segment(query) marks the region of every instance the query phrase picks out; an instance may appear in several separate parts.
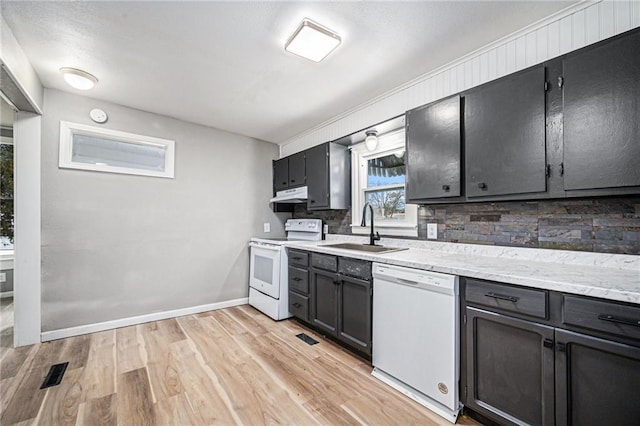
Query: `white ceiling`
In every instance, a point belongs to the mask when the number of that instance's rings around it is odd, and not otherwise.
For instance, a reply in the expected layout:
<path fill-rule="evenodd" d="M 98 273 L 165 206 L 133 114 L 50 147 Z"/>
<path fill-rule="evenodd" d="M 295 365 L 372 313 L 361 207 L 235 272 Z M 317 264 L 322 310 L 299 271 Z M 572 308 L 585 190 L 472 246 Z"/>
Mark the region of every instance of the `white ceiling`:
<path fill-rule="evenodd" d="M 2 0 L 1 13 L 29 58 L 45 87 L 86 94 L 93 97 L 277 143 L 289 138 L 410 80 L 574 3 L 565 1 L 495 1 L 334 2 L 266 1 L 238 2 L 18 2 Z M 305 16 L 339 32 L 344 42 L 320 64 L 284 52 L 284 43 Z M 94 74 L 100 81 L 91 92 L 80 92 L 67 86 L 59 72 L 59 67 L 77 67 Z"/>

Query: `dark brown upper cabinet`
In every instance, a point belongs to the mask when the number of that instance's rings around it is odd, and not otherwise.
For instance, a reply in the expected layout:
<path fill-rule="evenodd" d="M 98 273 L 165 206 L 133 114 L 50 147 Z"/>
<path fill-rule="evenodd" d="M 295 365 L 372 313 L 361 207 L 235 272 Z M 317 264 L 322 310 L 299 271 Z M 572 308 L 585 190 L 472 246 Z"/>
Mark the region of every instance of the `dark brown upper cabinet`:
<path fill-rule="evenodd" d="M 284 159 L 275 160 L 273 163 L 273 175 L 274 193 L 278 191 L 286 189 L 289 187 L 288 182 L 288 158 L 282 158 Z"/>
<path fill-rule="evenodd" d="M 406 113 L 407 174 L 406 185 L 407 202 L 419 202 L 430 199 L 458 197 L 462 195 L 461 180 L 461 100 L 460 96 L 456 96 L 414 109 Z"/>
<path fill-rule="evenodd" d="M 306 175 L 305 152 L 299 152 L 288 157 L 289 160 L 288 165 L 289 170 L 288 173 L 288 177 L 289 187 L 291 188 L 305 185 L 306 181 Z"/>
<path fill-rule="evenodd" d="M 640 158 L 640 30 L 629 33 L 570 54 L 563 59 L 564 169 L 564 188 L 569 191 L 640 186 L 640 168 L 637 163 Z"/>
<path fill-rule="evenodd" d="M 546 192 L 545 71 L 545 66 L 537 66 L 502 78 L 472 90 L 465 95 L 464 115 L 466 186 L 465 190 L 468 198 L 487 197 Z"/>
<path fill-rule="evenodd" d="M 302 186 L 306 183 L 305 156 L 305 152 L 300 152 L 273 162 L 273 175 L 274 193 L 283 190 L 295 187 Z"/>
<path fill-rule="evenodd" d="M 350 151 L 344 146 L 328 142 L 306 150 L 306 166 L 308 193 L 307 210 L 313 210 L 346 209 L 350 207 Z"/>

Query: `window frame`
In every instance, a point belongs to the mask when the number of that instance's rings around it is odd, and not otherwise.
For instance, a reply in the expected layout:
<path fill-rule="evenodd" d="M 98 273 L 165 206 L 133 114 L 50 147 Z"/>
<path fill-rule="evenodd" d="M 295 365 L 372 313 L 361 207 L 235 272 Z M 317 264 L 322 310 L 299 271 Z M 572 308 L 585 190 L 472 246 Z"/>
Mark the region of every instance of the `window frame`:
<path fill-rule="evenodd" d="M 60 121 L 59 167 L 59 168 L 83 170 L 122 174 L 168 178 L 174 179 L 175 159 L 175 141 L 171 140 L 142 135 L 105 128 L 64 121 Z M 75 134 L 97 137 L 146 146 L 163 147 L 165 150 L 164 171 L 157 171 L 101 164 L 94 164 L 82 163 L 73 161 L 73 138 Z"/>
<path fill-rule="evenodd" d="M 404 185 L 390 185 L 367 188 L 367 162 L 371 159 L 381 157 L 392 154 L 400 150 L 406 151 L 405 129 L 401 128 L 394 131 L 378 136 L 378 145 L 375 150 L 369 152 L 364 143 L 357 144 L 350 147 L 351 151 L 352 173 L 351 179 L 352 191 L 352 218 L 351 229 L 353 234 L 370 234 L 370 226 L 364 227 L 360 226 L 362 219 L 362 210 L 365 203 L 365 191 L 401 187 L 405 188 L 405 201 L 406 199 L 406 177 Z M 418 208 L 417 204 L 410 204 L 405 202 L 405 221 L 395 223 L 375 221 L 375 228 L 381 235 L 394 236 L 417 237 L 418 233 L 417 224 Z"/>

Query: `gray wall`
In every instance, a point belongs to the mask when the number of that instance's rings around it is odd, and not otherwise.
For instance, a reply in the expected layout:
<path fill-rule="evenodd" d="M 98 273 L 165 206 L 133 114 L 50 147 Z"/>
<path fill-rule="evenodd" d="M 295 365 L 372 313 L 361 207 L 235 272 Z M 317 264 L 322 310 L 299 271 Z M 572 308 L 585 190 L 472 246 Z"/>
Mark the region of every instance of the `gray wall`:
<path fill-rule="evenodd" d="M 42 126 L 42 330 L 47 331 L 246 297 L 248 293 L 249 237 L 262 235 L 262 222 L 271 222 L 272 235 L 283 234 L 282 219 L 273 214 L 268 203 L 272 191 L 271 160 L 278 156 L 278 146 L 269 143 L 226 132 L 55 90 L 45 90 Z M 60 120 L 99 126 L 89 119 L 88 112 L 94 108 L 102 108 L 109 116 L 106 128 L 176 140 L 175 179 L 168 179 L 64 169 L 58 169 L 59 129 Z"/>

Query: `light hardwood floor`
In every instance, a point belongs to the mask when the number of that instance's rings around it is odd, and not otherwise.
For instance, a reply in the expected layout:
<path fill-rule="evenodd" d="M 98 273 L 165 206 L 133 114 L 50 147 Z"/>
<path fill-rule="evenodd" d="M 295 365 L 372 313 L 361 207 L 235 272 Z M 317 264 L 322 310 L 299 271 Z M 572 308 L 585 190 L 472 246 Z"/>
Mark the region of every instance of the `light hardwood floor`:
<path fill-rule="evenodd" d="M 67 424 L 90 425 L 114 424 L 131 425 L 285 424 L 448 425 L 443 419 L 370 376 L 371 365 L 291 320 L 276 322 L 248 306 L 236 307 L 49 342 L 5 351 L 0 362 L 0 424 Z M 66 361 L 70 363 L 61 385 L 43 390 L 39 389 L 51 365 Z M 321 342 L 311 347 L 294 336 L 303 331 Z M 458 424 L 478 424 L 471 419 L 460 417 Z"/>

